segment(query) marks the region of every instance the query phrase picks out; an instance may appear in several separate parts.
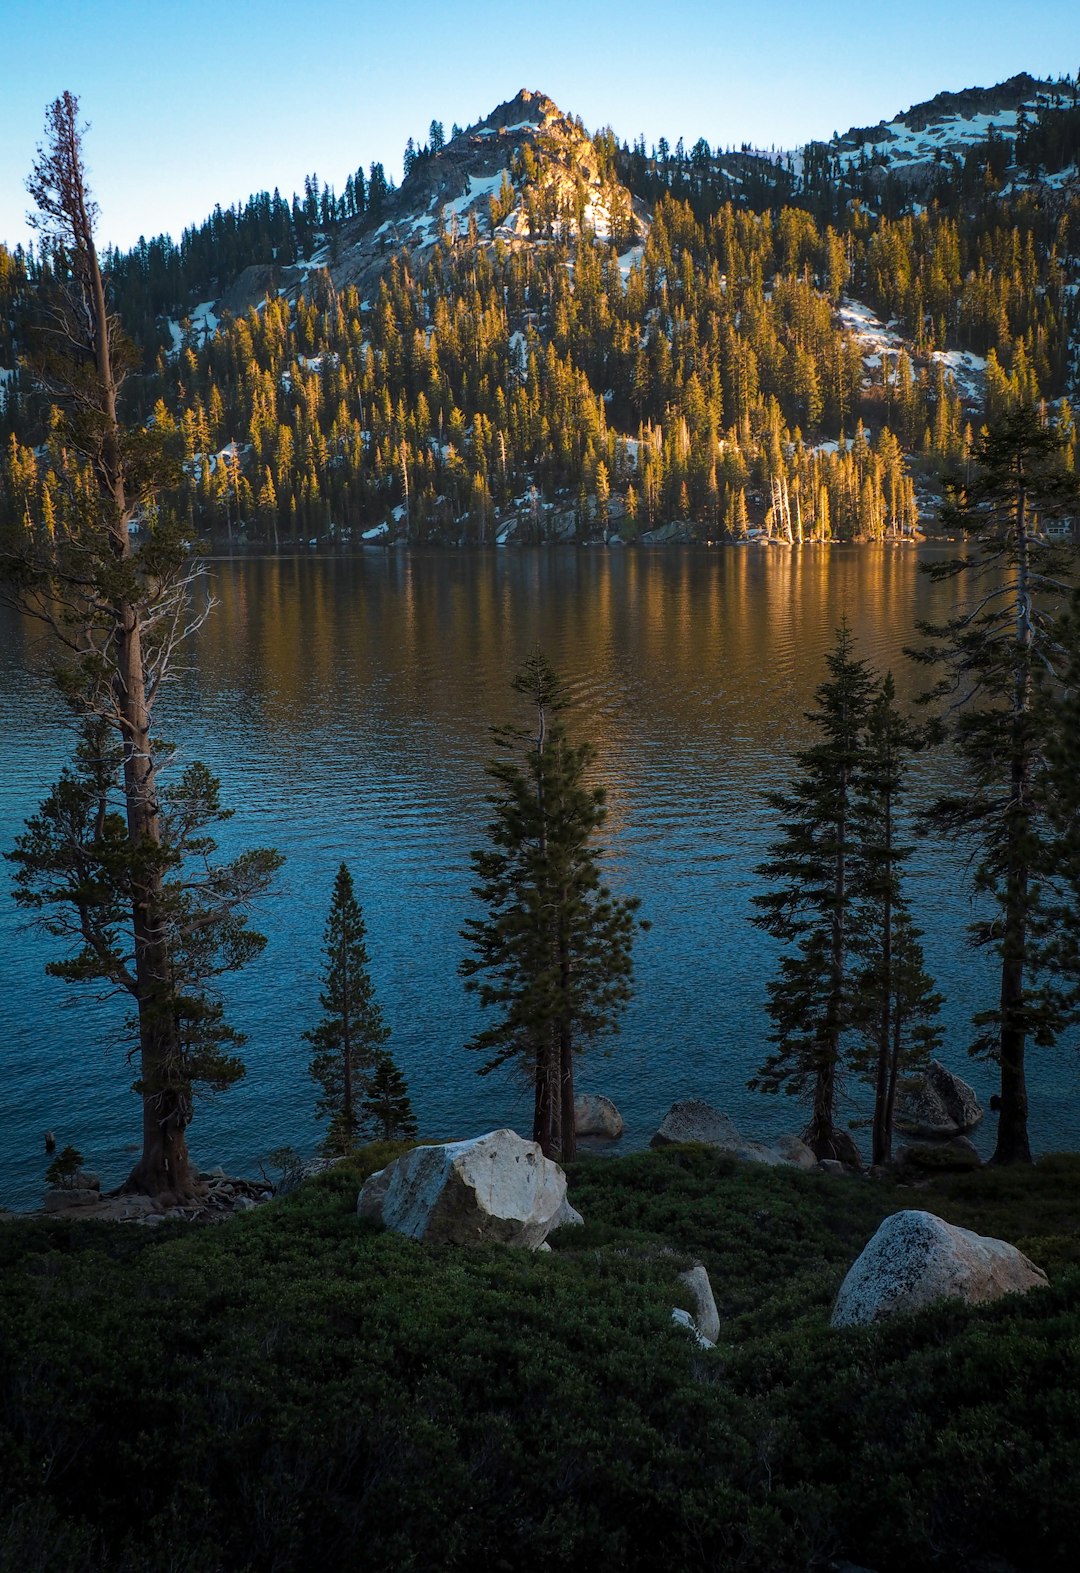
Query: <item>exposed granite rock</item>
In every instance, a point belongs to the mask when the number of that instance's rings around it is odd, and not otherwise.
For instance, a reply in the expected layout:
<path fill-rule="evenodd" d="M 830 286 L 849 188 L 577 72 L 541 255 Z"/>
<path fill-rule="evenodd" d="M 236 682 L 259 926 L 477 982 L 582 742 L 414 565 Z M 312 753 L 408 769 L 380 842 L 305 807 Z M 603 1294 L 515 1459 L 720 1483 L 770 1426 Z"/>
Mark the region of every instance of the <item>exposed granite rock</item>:
<path fill-rule="evenodd" d="M 1048 1284 L 1045 1274 L 1010 1244 L 954 1226 L 926 1211 L 903 1211 L 886 1218 L 844 1278 L 830 1319 L 833 1327 L 867 1324 L 923 1308 L 939 1298 L 957 1299 L 974 1304 L 995 1300 L 1008 1293 L 1019 1293 Z"/>
<path fill-rule="evenodd" d="M 581 1226 L 585 1223 L 583 1217 L 573 1206 L 565 1195 L 563 1200 L 551 1223 L 551 1230 L 563 1227 Z"/>
<path fill-rule="evenodd" d="M 691 1268 L 679 1275 L 680 1279 L 687 1287 L 694 1301 L 693 1324 L 699 1338 L 713 1348 L 719 1338 L 720 1322 L 708 1274 L 702 1263 L 696 1262 Z"/>
<path fill-rule="evenodd" d="M 425 1243 L 477 1244 L 488 1241 L 537 1249 L 555 1226 L 565 1203 L 566 1181 L 562 1168 L 544 1156 L 539 1146 L 504 1128 L 467 1141 L 414 1148 L 368 1179 L 358 1196 L 357 1213 Z"/>
<path fill-rule="evenodd" d="M 774 1166 L 784 1165 L 810 1169 L 816 1167 L 816 1158 L 798 1137 L 784 1135 L 771 1145 L 744 1137 L 728 1116 L 702 1100 L 685 1100 L 672 1106 L 649 1144 L 655 1148 L 678 1143 L 699 1143 L 725 1151 L 742 1160 Z"/>
<path fill-rule="evenodd" d="M 681 1308 L 672 1308 L 671 1317 L 673 1322 L 689 1331 L 700 1348 L 711 1349 L 715 1346 L 701 1334 L 691 1313 Z"/>
<path fill-rule="evenodd" d="M 574 1113 L 576 1134 L 580 1137 L 602 1137 L 614 1140 L 623 1134 L 624 1122 L 620 1112 L 611 1100 L 602 1095 L 585 1095 L 575 1100 Z"/>
<path fill-rule="evenodd" d="M 47 1191 L 44 1198 L 43 1209 L 46 1214 L 53 1215 L 74 1212 L 99 1207 L 101 1203 L 100 1193 L 89 1189 L 61 1188 Z"/>
<path fill-rule="evenodd" d="M 898 1129 L 915 1136 L 932 1138 L 962 1135 L 975 1128 L 983 1118 L 983 1111 L 971 1086 L 934 1059 L 924 1076 L 903 1081 L 898 1092 L 895 1120 Z"/>

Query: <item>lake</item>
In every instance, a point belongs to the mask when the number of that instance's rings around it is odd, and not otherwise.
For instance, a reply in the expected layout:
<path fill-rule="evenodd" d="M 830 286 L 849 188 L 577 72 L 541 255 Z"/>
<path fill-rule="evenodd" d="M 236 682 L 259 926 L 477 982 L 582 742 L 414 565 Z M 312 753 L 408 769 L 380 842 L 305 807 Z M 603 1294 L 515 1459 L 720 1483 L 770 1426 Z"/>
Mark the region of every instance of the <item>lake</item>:
<path fill-rule="evenodd" d="M 246 1080 L 226 1095 L 199 1102 L 189 1142 L 199 1162 L 245 1173 L 282 1143 L 310 1153 L 321 1136 L 301 1033 L 317 1019 L 321 939 L 334 873 L 347 860 L 366 916 L 372 973 L 424 1136 L 454 1139 L 507 1123 L 528 1133 L 532 1104 L 522 1088 L 502 1075 L 480 1078 L 465 1045 L 480 1017 L 457 974 L 463 921 L 473 913 L 468 852 L 483 842 L 489 725 L 519 715 L 509 682 L 521 659 L 539 643 L 570 685 L 572 727 L 598 747 L 597 773 L 609 790 L 608 875 L 615 888 L 639 895 L 652 928 L 637 941 L 637 992 L 618 1036 L 579 1061 L 579 1090 L 608 1093 L 627 1119 L 621 1150 L 645 1145 L 672 1101 L 693 1097 L 716 1103 L 752 1135 L 801 1129 L 802 1107 L 745 1090 L 766 1049 L 765 987 L 779 949 L 749 924 L 756 866 L 779 827 L 762 794 L 791 780 L 791 753 L 810 738 L 805 716 L 840 618 L 848 617 L 861 656 L 894 669 L 901 697 L 911 699 L 922 678 L 901 655 L 916 616 L 944 615 L 958 591 L 919 574 L 919 561 L 935 549 L 851 548 L 816 549 L 510 550 L 483 555 L 367 550 L 356 555 L 217 559 L 207 565 L 217 607 L 192 643 L 186 668 L 162 702 L 158 730 L 180 743 L 180 760 L 203 759 L 222 777 L 224 801 L 237 812 L 221 833 L 222 848 L 276 844 L 288 861 L 255 921 L 270 937 L 264 956 L 225 984 L 230 1020 L 248 1034 Z M 124 1177 L 141 1124 L 113 1004 L 70 1002 L 72 990 L 42 975 L 55 942 L 26 929 L 6 890 L 0 899 L 0 974 L 4 1003 L 0 1139 L 0 1204 L 33 1206 L 42 1190 L 44 1130 L 79 1148 L 107 1185 Z M 64 764 L 71 742 L 44 672 L 47 652 L 37 630 L 7 614 L 0 624 L 0 846 L 7 849 Z M 993 1072 L 966 1058 L 970 1013 L 994 997 L 993 963 L 966 948 L 965 927 L 972 917 L 960 856 L 936 842 L 919 844 L 910 893 L 931 969 L 948 998 L 945 1060 L 989 1098 Z M 1030 1056 L 1033 1145 L 1040 1151 L 1080 1145 L 1080 1061 L 1066 1045 Z M 923 800 L 953 769 L 940 754 L 918 761 L 912 797 Z M 859 1115 L 867 1095 L 852 1086 L 844 1112 Z M 993 1119 L 978 1136 L 989 1151 Z"/>

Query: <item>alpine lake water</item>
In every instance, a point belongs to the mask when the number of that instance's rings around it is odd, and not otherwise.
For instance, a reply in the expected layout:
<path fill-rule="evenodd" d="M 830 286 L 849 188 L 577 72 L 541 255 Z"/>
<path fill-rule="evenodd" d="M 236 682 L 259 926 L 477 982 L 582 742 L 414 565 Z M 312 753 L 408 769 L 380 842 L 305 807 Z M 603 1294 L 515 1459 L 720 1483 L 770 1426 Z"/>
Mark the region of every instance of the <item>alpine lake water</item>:
<path fill-rule="evenodd" d="M 263 956 L 223 985 L 230 1020 L 247 1034 L 247 1078 L 225 1095 L 198 1101 L 189 1145 L 201 1164 L 249 1174 L 279 1145 L 313 1152 L 321 1136 L 301 1033 L 317 1019 L 322 933 L 335 870 L 348 861 L 367 921 L 372 973 L 424 1137 L 448 1140 L 508 1124 L 528 1134 L 531 1101 L 509 1075 L 477 1076 L 478 1058 L 463 1049 L 482 1016 L 458 975 L 464 921 L 475 913 L 468 853 L 483 843 L 491 724 L 521 717 L 509 680 L 538 643 L 569 683 L 572 728 L 598 747 L 597 776 L 608 788 L 607 875 L 614 888 L 639 895 L 650 929 L 636 943 L 636 992 L 617 1037 L 590 1048 L 578 1063 L 578 1090 L 607 1093 L 627 1120 L 617 1151 L 644 1146 L 674 1100 L 702 1097 L 725 1111 L 751 1136 L 802 1129 L 801 1105 L 746 1090 L 766 1050 L 765 988 L 780 948 L 750 924 L 756 869 L 779 825 L 763 794 L 791 783 L 792 753 L 813 735 L 805 717 L 842 617 L 852 625 L 858 654 L 895 674 L 901 699 L 912 700 L 925 678 L 903 655 L 917 618 L 945 616 L 963 589 L 929 581 L 918 566 L 943 548 L 508 550 L 476 555 L 367 549 L 350 556 L 229 557 L 208 562 L 208 585 L 218 604 L 188 648 L 184 669 L 162 700 L 158 730 L 179 744 L 178 762 L 201 758 L 219 775 L 234 817 L 220 829 L 223 851 L 271 843 L 286 855 L 284 870 L 254 918 L 270 939 Z M 131 1163 L 141 1123 L 122 1033 L 123 1002 L 90 1000 L 43 973 L 58 943 L 28 927 L 10 897 L 6 867 L 0 897 L 0 983 L 4 1005 L 0 1113 L 0 1206 L 31 1208 L 43 1193 L 44 1131 L 78 1147 L 106 1186 L 119 1183 Z M 0 847 L 7 850 L 68 759 L 73 739 L 46 676 L 48 649 L 37 627 L 6 613 L 0 623 Z M 985 1107 L 994 1084 L 993 1068 L 967 1058 L 971 1012 L 994 999 L 993 960 L 970 950 L 964 933 L 973 916 L 962 851 L 920 840 L 911 868 L 911 898 L 930 968 L 946 997 L 944 1062 L 973 1083 Z M 1080 1062 L 1071 1039 L 1029 1056 L 1032 1142 L 1040 1152 L 1080 1146 Z M 916 804 L 956 778 L 954 761 L 940 751 L 915 762 L 911 802 Z M 845 1087 L 844 1116 L 864 1116 L 868 1093 L 857 1083 Z M 995 1121 L 988 1116 L 975 1139 L 988 1153 Z"/>

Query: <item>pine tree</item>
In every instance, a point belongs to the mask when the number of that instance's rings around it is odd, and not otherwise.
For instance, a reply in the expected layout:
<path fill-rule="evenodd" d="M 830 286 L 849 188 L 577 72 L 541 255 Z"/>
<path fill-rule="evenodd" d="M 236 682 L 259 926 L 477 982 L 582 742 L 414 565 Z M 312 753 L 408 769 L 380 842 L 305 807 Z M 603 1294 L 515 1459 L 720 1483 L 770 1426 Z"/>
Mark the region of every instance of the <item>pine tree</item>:
<path fill-rule="evenodd" d="M 366 1129 L 378 1140 L 407 1140 L 417 1137 L 417 1127 L 404 1076 L 388 1052 L 384 1049 L 377 1051 L 373 1069 L 367 1079 L 365 1092 L 360 1104 Z"/>
<path fill-rule="evenodd" d="M 1075 590 L 1069 611 L 1057 621 L 1056 640 L 1063 654 L 1063 678 L 1049 731 L 1044 774 L 1040 783 L 1048 811 L 1050 834 L 1042 860 L 1042 878 L 1048 887 L 1037 927 L 1051 965 L 1061 979 L 1069 1008 L 1074 1016 L 1080 1012 L 1080 589 Z"/>
<path fill-rule="evenodd" d="M 28 182 L 45 266 L 29 299 L 29 356 L 39 388 L 50 400 L 67 500 L 61 528 L 45 509 L 7 524 L 0 546 L 0 569 L 11 601 L 50 630 L 59 654 L 55 674 L 61 698 L 78 722 L 78 753 L 15 845 L 16 899 L 74 951 L 47 970 L 73 983 L 100 985 L 130 999 L 142 1112 L 142 1152 L 124 1187 L 172 1204 L 199 1193 L 185 1141 L 198 1083 L 220 1090 L 244 1073 L 231 1048 L 241 1040 L 224 1022 L 221 1004 L 208 991 L 209 980 L 249 961 L 264 941 L 245 927 L 246 905 L 267 887 L 281 859 L 270 849 L 248 852 L 227 865 L 215 864 L 209 827 L 224 817 L 214 776 L 193 764 L 169 793 L 160 780 L 173 751 L 158 738 L 153 708 L 185 634 L 200 623 L 192 592 L 199 576 L 185 539 L 158 507 L 158 497 L 177 477 L 162 433 L 121 419 L 121 391 L 134 357 L 108 301 L 109 276 L 99 260 L 95 239 L 97 209 L 87 185 L 77 98 L 66 92 L 48 110 L 47 133 Z M 142 523 L 145 539 L 136 545 L 131 527 Z"/>
<path fill-rule="evenodd" d="M 856 775 L 852 809 L 854 883 L 858 898 L 851 935 L 851 950 L 856 967 L 853 1022 L 863 1042 L 851 1055 L 851 1064 L 873 1084 L 872 1163 L 881 1165 L 890 1159 L 896 1091 L 900 1073 L 920 1069 L 940 1040 L 941 1030 L 932 1024 L 942 1001 L 925 969 L 918 930 L 912 921 L 903 886 L 903 869 L 913 849 L 899 840 L 898 805 L 904 792 L 908 755 L 923 744 L 926 733 L 910 724 L 897 709 L 891 672 L 883 680 L 869 708 Z"/>
<path fill-rule="evenodd" d="M 488 799 L 495 815 L 488 828 L 489 846 L 473 853 L 474 895 L 488 907 L 487 917 L 468 921 L 462 933 L 474 952 L 459 968 L 484 1007 L 499 1007 L 499 1020 L 475 1035 L 468 1047 L 488 1056 L 479 1074 L 515 1063 L 534 1092 L 533 1136 L 546 1155 L 574 1156 L 574 1057 L 594 1038 L 618 1030 L 618 1018 L 631 993 L 633 939 L 639 900 L 614 896 L 601 879 L 601 851 L 593 838 L 606 819 L 605 790 L 587 785 L 586 774 L 596 754 L 589 743 L 572 743 L 560 715 L 565 703 L 561 683 L 540 651 L 524 663 L 512 686 L 536 707 L 536 736 L 514 727 L 495 729 L 495 739 L 509 756 L 491 761 L 486 770 L 496 789 Z"/>
<path fill-rule="evenodd" d="M 361 1129 L 361 1103 L 389 1033 L 374 994 L 365 942 L 366 928 L 349 869 L 343 861 L 337 873 L 324 936 L 324 966 L 320 1001 L 324 1016 L 317 1026 L 302 1035 L 314 1047 L 309 1072 L 323 1090 L 316 1106 L 318 1115 L 329 1120 L 327 1147 L 345 1153 L 354 1147 Z"/>
<path fill-rule="evenodd" d="M 785 825 L 757 872 L 779 886 L 753 899 L 760 910 L 753 923 L 797 949 L 781 959 L 779 976 L 769 983 L 767 1009 L 774 1028 L 769 1040 L 776 1046 L 750 1084 L 751 1088 L 809 1097 L 811 1109 L 805 1140 L 819 1158 L 858 1159 L 849 1137 L 837 1127 L 836 1103 L 843 1070 L 842 1041 L 856 1014 L 856 994 L 849 951 L 856 910 L 857 841 L 853 821 L 862 738 L 874 692 L 874 677 L 864 661 L 854 659 L 851 632 L 843 622 L 827 662 L 829 677 L 816 691 L 817 708 L 806 715 L 821 739 L 796 755 L 798 772 L 788 792 L 770 792 L 766 799 Z"/>
<path fill-rule="evenodd" d="M 944 625 L 920 624 L 933 643 L 915 655 L 945 670 L 931 696 L 952 701 L 951 731 L 968 776 L 967 791 L 937 800 L 931 816 L 941 830 L 975 844 L 974 890 L 995 908 L 994 916 L 971 926 L 973 943 L 992 948 L 1001 959 L 999 1002 L 974 1018 L 980 1031 L 971 1051 L 992 1056 L 1000 1066 L 999 1123 L 994 1163 L 1030 1162 L 1025 1057 L 1029 1037 L 1039 1046 L 1052 1045 L 1070 1018 L 1067 984 L 1062 984 L 1057 952 L 1045 935 L 1047 915 L 1054 903 L 1055 874 L 1047 856 L 1053 841 L 1046 766 L 1062 711 L 1055 701 L 1064 673 L 1059 628 L 1046 606 L 1060 597 L 1072 570 L 1072 550 L 1047 540 L 1043 525 L 1078 508 L 1077 481 L 1064 463 L 1062 435 L 1032 407 L 1021 405 L 1002 415 L 975 442 L 970 479 L 951 483 L 943 520 L 976 538 L 969 555 L 930 568 L 935 579 L 963 575 L 977 584 L 980 597 Z"/>

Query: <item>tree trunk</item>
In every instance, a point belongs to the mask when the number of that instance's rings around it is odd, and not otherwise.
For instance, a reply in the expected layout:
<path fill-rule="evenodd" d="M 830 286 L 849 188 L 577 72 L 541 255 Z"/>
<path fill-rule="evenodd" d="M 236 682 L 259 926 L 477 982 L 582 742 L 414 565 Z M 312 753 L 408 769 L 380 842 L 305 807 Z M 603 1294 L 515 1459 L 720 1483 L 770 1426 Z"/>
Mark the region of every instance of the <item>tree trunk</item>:
<path fill-rule="evenodd" d="M 846 846 L 848 775 L 846 769 L 841 772 L 840 789 L 840 809 L 837 826 L 837 848 L 834 881 L 834 904 L 831 927 L 830 992 L 823 1038 L 820 1043 L 812 1101 L 811 1121 L 804 1139 L 819 1159 L 837 1157 L 835 1122 L 836 1071 L 840 1055 L 840 1037 L 842 1029 L 845 957 L 845 928 L 847 893 L 846 868 Z"/>
<path fill-rule="evenodd" d="M 143 1152 L 122 1188 L 171 1201 L 188 1200 L 194 1193 L 185 1133 L 191 1117 L 191 1100 L 184 1073 L 171 992 L 171 977 L 163 902 L 162 874 L 157 855 L 161 833 L 149 715 L 146 705 L 138 609 L 124 602 L 117 609 L 121 656 L 118 668 L 117 706 L 122 719 L 124 746 L 124 781 L 129 841 L 147 852 L 147 869 L 132 901 L 140 1046 L 140 1090 L 143 1101 Z"/>
<path fill-rule="evenodd" d="M 1031 1163 L 1028 1133 L 1028 1103 L 1025 1072 L 1024 970 L 1026 957 L 1029 870 L 1027 859 L 1031 746 L 1028 731 L 1031 696 L 1030 658 L 1033 639 L 1027 546 L 1026 489 L 1021 461 L 1017 482 L 1017 603 L 1015 638 L 1017 649 L 1016 681 L 1013 705 L 1013 743 L 1010 780 L 1011 794 L 1006 823 L 1007 863 L 1000 999 L 1000 1107 L 997 1138 L 992 1164 Z"/>
<path fill-rule="evenodd" d="M 350 1149 L 354 1145 L 355 1125 L 352 1062 L 351 1002 L 349 991 L 348 960 L 347 949 L 343 936 L 339 958 L 342 983 L 342 1022 L 343 1088 L 342 1115 L 343 1135 Z"/>
<path fill-rule="evenodd" d="M 1020 854 L 1014 850 L 1022 832 L 1015 823 L 1009 826 L 1011 866 L 1007 886 L 1006 927 L 1003 948 L 1000 1002 L 1000 1106 L 996 1147 L 990 1162 L 997 1164 L 1026 1163 L 1032 1162 L 1028 1133 L 1028 1102 L 1025 1071 L 1024 979 L 1028 872 Z M 1023 773 L 1021 761 L 1014 760 L 1013 778 L 1014 792 L 1018 790 L 1017 777 Z"/>
<path fill-rule="evenodd" d="M 883 1157 L 878 1161 L 885 1163 L 891 1161 L 895 1116 L 895 1104 L 899 1075 L 903 1028 L 903 1019 L 898 1005 L 895 1011 L 892 1032 L 892 1047 L 883 1124 L 884 1132 L 884 1142 Z"/>
<path fill-rule="evenodd" d="M 560 1155 L 563 1162 L 571 1162 L 576 1156 L 576 1127 L 574 1111 L 575 1096 L 572 1040 L 569 1028 L 563 1027 L 560 1031 L 560 1087 L 561 1121 Z"/>
<path fill-rule="evenodd" d="M 888 1162 L 891 1146 L 891 1128 L 888 1117 L 891 1023 L 893 990 L 892 965 L 892 795 L 886 791 L 883 806 L 885 837 L 885 889 L 882 918 L 882 999 L 879 1026 L 877 1071 L 872 1146 L 872 1164 L 877 1165 Z"/>
<path fill-rule="evenodd" d="M 122 598 L 114 609 L 118 654 L 113 689 L 124 754 L 124 785 L 128 838 L 133 847 L 147 849 L 147 869 L 132 898 L 133 930 L 140 1044 L 140 1090 L 143 1101 L 143 1151 L 122 1189 L 148 1194 L 167 1202 L 186 1200 L 194 1194 L 185 1132 L 191 1117 L 191 1098 L 184 1074 L 173 1003 L 161 866 L 156 854 L 162 842 L 150 717 L 146 696 L 140 606 Z M 127 497 L 104 285 L 88 223 L 87 250 L 92 306 L 95 359 L 105 421 L 102 445 L 94 465 L 99 491 L 114 509 L 109 528 L 113 549 L 120 559 L 131 556 L 129 525 L 133 511 Z"/>
<path fill-rule="evenodd" d="M 572 1026 L 570 1018 L 571 961 L 565 921 L 560 921 L 558 940 L 559 954 L 559 980 L 562 1008 L 560 1012 L 558 1032 L 559 1052 L 559 1080 L 561 1127 L 560 1154 L 564 1162 L 572 1161 L 576 1155 L 576 1126 L 574 1110 L 574 1075 Z M 559 911 L 564 914 L 569 894 L 564 887 L 559 892 Z"/>
<path fill-rule="evenodd" d="M 557 1150 L 555 1111 L 555 1059 L 550 1028 L 546 1026 L 537 1035 L 534 1068 L 534 1105 L 533 1140 L 539 1144 L 545 1157 L 552 1158 Z"/>

